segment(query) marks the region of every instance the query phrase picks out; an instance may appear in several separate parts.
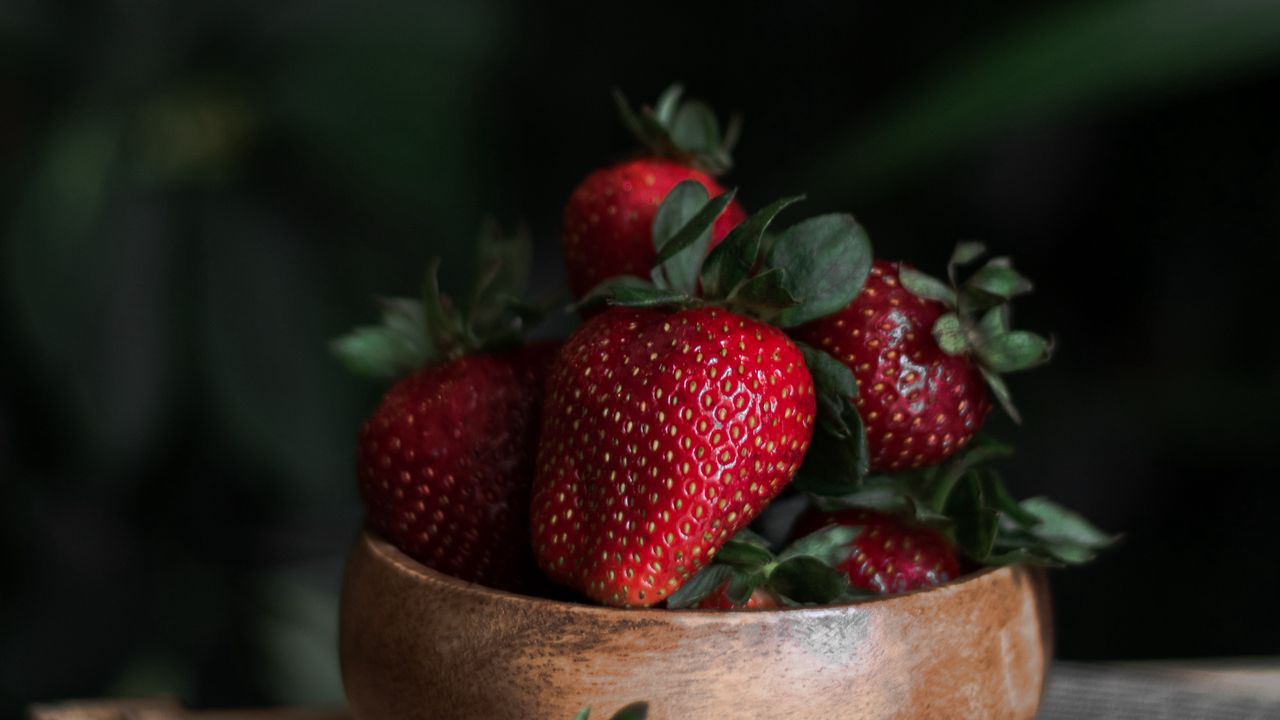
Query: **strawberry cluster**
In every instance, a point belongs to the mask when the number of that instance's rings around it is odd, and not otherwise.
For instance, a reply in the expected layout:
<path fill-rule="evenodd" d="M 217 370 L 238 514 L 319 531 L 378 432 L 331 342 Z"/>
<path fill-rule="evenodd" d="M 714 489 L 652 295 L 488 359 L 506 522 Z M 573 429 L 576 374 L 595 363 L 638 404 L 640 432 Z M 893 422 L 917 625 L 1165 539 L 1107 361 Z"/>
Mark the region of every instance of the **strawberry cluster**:
<path fill-rule="evenodd" d="M 621 607 L 769 608 L 848 601 L 942 584 L 984 564 L 1079 564 L 1113 541 L 1077 515 L 1043 498 L 1015 501 L 990 463 L 1012 450 L 980 433 L 994 406 L 1019 419 L 1001 374 L 1035 367 L 1049 359 L 1051 343 L 1011 325 L 1009 301 L 1032 288 L 1006 257 L 988 259 L 979 243 L 959 243 L 941 281 L 902 263 L 875 258 L 866 231 L 848 214 L 819 215 L 776 229 L 775 220 L 802 197 L 783 198 L 749 214 L 713 177 L 728 170 L 737 123 L 724 133 L 706 104 L 683 100 L 678 86 L 638 113 L 619 97 L 622 119 L 646 148 L 640 156 L 594 171 L 573 191 L 564 212 L 562 241 L 569 283 L 585 322 L 564 342 L 524 343 L 522 332 L 548 309 L 523 300 L 531 247 L 526 236 L 505 237 L 491 226 L 480 236 L 478 278 L 465 304 L 442 297 L 433 265 L 422 298 L 385 300 L 383 322 L 337 339 L 334 350 L 357 372 L 398 380 L 363 426 L 356 472 L 370 528 L 424 564 L 466 580 L 523 592 L 550 592 L 555 584 L 591 601 Z"/>

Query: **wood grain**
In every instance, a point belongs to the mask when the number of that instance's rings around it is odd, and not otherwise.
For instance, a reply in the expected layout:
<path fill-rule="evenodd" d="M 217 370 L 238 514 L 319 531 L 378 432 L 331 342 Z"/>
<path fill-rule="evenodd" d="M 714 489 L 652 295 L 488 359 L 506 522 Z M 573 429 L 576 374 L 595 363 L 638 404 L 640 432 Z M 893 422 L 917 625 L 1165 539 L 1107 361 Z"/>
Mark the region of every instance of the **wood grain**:
<path fill-rule="evenodd" d="M 353 716 L 358 720 L 513 720 L 570 718 L 587 704 L 602 718 L 635 699 L 651 703 L 651 720 L 734 718 L 738 720 L 870 719 L 1033 718 L 1036 711 L 1051 650 L 1049 608 L 1043 574 L 1020 567 L 985 570 L 940 588 L 846 606 L 755 612 L 620 610 L 518 596 L 459 581 L 425 568 L 378 539 L 365 535 L 358 540 L 350 562 L 342 600 L 341 647 L 344 681 Z"/>

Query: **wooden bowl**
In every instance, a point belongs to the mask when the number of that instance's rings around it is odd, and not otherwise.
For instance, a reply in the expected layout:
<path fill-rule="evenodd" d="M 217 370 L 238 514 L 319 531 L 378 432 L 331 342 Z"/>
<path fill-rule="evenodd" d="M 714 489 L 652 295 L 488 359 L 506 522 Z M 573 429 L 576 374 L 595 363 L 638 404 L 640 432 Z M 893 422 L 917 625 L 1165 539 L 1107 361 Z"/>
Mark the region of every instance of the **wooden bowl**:
<path fill-rule="evenodd" d="M 579 709 L 591 704 L 594 718 L 605 718 L 632 701 L 649 701 L 651 720 L 889 718 L 1033 718 L 1051 653 L 1049 606 L 1043 574 L 1021 567 L 989 569 L 934 589 L 842 606 L 758 611 L 622 610 L 519 596 L 460 581 L 422 566 L 383 541 L 366 533 L 357 542 L 347 572 L 341 610 L 341 664 L 347 695 L 355 720 L 571 720 Z"/>

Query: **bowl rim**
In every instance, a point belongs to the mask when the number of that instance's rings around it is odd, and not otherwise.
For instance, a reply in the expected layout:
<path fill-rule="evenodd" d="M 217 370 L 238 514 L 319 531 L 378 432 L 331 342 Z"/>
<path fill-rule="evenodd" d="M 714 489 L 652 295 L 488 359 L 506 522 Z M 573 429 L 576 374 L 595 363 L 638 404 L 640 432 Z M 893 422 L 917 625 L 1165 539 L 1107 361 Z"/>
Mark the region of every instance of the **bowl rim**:
<path fill-rule="evenodd" d="M 419 584 L 444 585 L 454 592 L 532 608 L 536 607 L 581 615 L 623 617 L 631 619 L 661 619 L 665 620 L 760 619 L 788 616 L 820 616 L 868 611 L 889 604 L 902 604 L 929 594 L 948 596 L 967 590 L 974 585 L 1006 576 L 1011 580 L 1019 570 L 1027 570 L 1020 565 L 988 566 L 938 586 L 839 604 L 790 607 L 744 611 L 729 611 L 714 609 L 619 608 L 545 598 L 511 592 L 459 579 L 428 567 L 404 553 L 390 542 L 363 528 L 358 539 L 356 553 L 362 545 L 374 559 L 390 565 L 400 574 L 410 576 Z"/>

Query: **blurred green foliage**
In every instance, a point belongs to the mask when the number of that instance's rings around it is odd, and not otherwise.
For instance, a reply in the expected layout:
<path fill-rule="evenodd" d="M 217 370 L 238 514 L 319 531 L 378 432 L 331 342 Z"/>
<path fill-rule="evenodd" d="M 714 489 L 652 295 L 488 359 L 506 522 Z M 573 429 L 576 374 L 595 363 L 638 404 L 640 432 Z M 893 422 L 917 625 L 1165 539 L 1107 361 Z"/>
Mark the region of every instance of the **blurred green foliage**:
<path fill-rule="evenodd" d="M 1245 481 L 1276 469 L 1264 430 L 1280 389 L 1275 339 L 1257 340 L 1249 316 L 1280 247 L 1280 118 L 1264 101 L 1280 90 L 1280 13 L 1274 3 L 1119 0 L 1029 9 L 1011 2 L 928 11 L 871 4 L 686 9 L 687 25 L 666 23 L 663 8 L 541 6 L 511 2 L 211 2 L 9 0 L 0 6 L 0 544 L 0 715 L 26 702 L 74 695 L 174 693 L 200 705 L 338 701 L 334 619 L 342 558 L 361 518 L 350 475 L 353 434 L 380 388 L 347 377 L 325 351 L 327 338 L 374 317 L 373 294 L 413 292 L 429 256 L 443 256 L 446 288 L 469 271 L 470 243 L 482 214 L 528 218 L 539 240 L 539 286 L 559 283 L 556 229 L 560 205 L 579 177 L 626 146 L 606 93 L 615 84 L 645 98 L 674 78 L 748 116 L 736 177 L 749 205 L 781 193 L 810 192 L 812 212 L 837 207 L 857 211 L 881 252 L 939 262 L 958 234 L 979 232 L 1044 278 L 1038 315 L 1065 337 L 1060 364 L 1025 389 L 1021 494 L 1047 491 L 1132 537 L 1128 551 L 1060 583 L 1066 653 L 1087 656 L 1280 651 L 1280 629 L 1211 614 L 1203 631 L 1161 632 L 1180 612 L 1213 613 L 1208 598 L 1186 592 L 1177 569 L 1218 555 L 1181 531 L 1177 495 L 1155 492 L 1214 474 L 1232 499 L 1197 506 L 1218 542 L 1247 547 L 1224 572 L 1245 573 L 1256 557 L 1272 558 L 1235 513 L 1277 499 Z M 1139 600 L 1148 587 L 1183 596 L 1165 615 L 1144 616 Z M 1102 619 L 1129 623 L 1128 643 L 1086 629 Z M 1280 600 L 1276 580 L 1260 580 L 1251 608 Z M 1117 609 L 1105 603 L 1119 584 L 1136 599 Z M 1213 342 L 1185 342 L 1211 326 Z"/>

